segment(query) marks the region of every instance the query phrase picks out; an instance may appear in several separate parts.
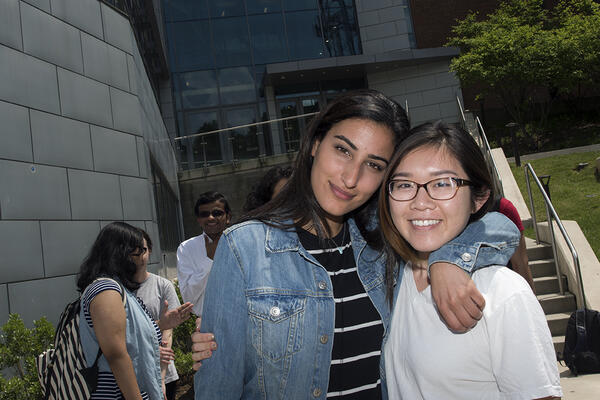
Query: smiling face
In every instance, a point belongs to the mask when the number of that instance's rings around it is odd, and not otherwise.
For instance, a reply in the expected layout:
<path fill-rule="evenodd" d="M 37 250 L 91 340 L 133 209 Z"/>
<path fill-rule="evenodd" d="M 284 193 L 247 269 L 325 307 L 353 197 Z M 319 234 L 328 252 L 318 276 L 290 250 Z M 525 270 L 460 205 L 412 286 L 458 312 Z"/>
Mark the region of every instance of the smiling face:
<path fill-rule="evenodd" d="M 378 188 L 382 181 L 385 170 L 388 164 L 394 148 L 393 133 L 386 127 L 369 120 L 352 118 L 340 122 L 332 126 L 321 141 L 316 141 L 312 148 L 312 154 L 314 158 L 311 171 L 311 185 L 317 201 L 322 209 L 327 213 L 327 220 L 331 230 L 335 233 L 339 228 L 345 215 L 355 210 L 366 202 Z"/>
<path fill-rule="evenodd" d="M 226 213 L 224 204 L 219 200 L 210 203 L 199 205 L 197 209 L 197 222 L 205 233 L 212 238 L 219 236 L 227 226 L 230 221 L 230 214 Z"/>
<path fill-rule="evenodd" d="M 429 196 L 424 187 L 419 188 L 415 198 L 407 201 L 396 201 L 388 197 L 390 212 L 394 225 L 400 234 L 418 253 L 418 258 L 425 261 L 431 252 L 437 249 L 460 234 L 467 224 L 472 213 L 476 212 L 486 201 L 487 197 L 473 200 L 470 186 L 461 186 L 454 197 L 448 200 L 434 200 Z M 426 146 L 415 149 L 406 155 L 400 162 L 392 175 L 392 179 L 404 179 L 413 181 L 420 184 L 442 177 L 452 177 L 464 179 L 469 179 L 458 160 L 443 147 Z"/>

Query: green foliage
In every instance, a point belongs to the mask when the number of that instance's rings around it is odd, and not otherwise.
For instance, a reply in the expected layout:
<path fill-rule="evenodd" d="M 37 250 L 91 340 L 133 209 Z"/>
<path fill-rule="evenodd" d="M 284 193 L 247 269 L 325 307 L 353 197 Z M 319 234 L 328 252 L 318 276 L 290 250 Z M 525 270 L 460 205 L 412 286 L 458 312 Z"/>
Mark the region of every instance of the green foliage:
<path fill-rule="evenodd" d="M 193 363 L 191 351 L 191 335 L 194 331 L 196 326 L 194 315 L 188 320 L 173 329 L 173 343 L 172 347 L 175 353 L 175 365 L 179 375 L 181 376 L 192 375 L 194 372 L 192 367 Z M 183 302 L 178 282 L 176 280 L 174 283 L 177 294 L 181 303 Z"/>
<path fill-rule="evenodd" d="M 1 328 L 0 341 L 0 369 L 13 368 L 17 375 L 7 379 L 0 375 L 0 400 L 29 400 L 41 397 L 41 393 L 35 365 L 35 357 L 52 345 L 54 334 L 54 329 L 51 323 L 44 317 L 34 322 L 34 328 L 30 329 L 26 328 L 20 316 L 16 314 L 10 314 L 8 322 Z"/>
<path fill-rule="evenodd" d="M 550 187 L 551 200 L 560 218 L 564 220 L 576 220 L 582 230 L 596 255 L 600 259 L 600 213 L 600 184 L 596 179 L 594 172 L 595 159 L 600 156 L 600 152 L 589 152 L 556 156 L 529 161 L 537 175 L 551 175 L 549 187 Z M 532 192 L 537 221 L 546 221 L 545 205 L 540 192 L 532 181 Z M 523 167 L 517 167 L 511 163 L 511 168 L 520 190 L 529 207 L 529 201 Z M 575 166 L 585 162 L 590 164 L 580 171 L 574 170 Z M 525 235 L 533 235 L 531 231 Z"/>
<path fill-rule="evenodd" d="M 468 15 L 454 26 L 447 45 L 459 47 L 462 53 L 451 61 L 451 69 L 455 71 L 464 86 L 474 86 L 480 88 L 478 97 L 497 96 L 513 119 L 521 125 L 537 116 L 539 125 L 544 125 L 553 101 L 558 95 L 571 92 L 580 85 L 597 85 L 600 65 L 600 7 L 591 0 L 562 1 L 554 10 L 544 10 L 542 0 L 505 0 L 496 11 L 482 20 L 474 12 Z"/>

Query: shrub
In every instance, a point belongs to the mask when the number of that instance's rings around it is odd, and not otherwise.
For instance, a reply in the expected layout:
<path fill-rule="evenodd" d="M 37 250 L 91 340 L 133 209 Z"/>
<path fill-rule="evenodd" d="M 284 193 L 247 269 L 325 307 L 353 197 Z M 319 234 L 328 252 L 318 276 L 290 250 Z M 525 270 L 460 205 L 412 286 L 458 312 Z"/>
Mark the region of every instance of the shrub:
<path fill-rule="evenodd" d="M 54 329 L 51 323 L 44 317 L 34 322 L 34 328 L 30 329 L 26 328 L 22 320 L 18 314 L 10 314 L 8 322 L 0 330 L 0 369 L 10 368 L 16 372 L 15 376 L 8 378 L 0 375 L 0 400 L 29 400 L 41 398 L 41 390 L 37 376 L 35 357 L 51 346 L 54 336 Z"/>
<path fill-rule="evenodd" d="M 173 332 L 173 342 L 172 347 L 175 354 L 175 365 L 179 375 L 183 378 L 187 376 L 192 376 L 194 372 L 192 367 L 193 365 L 191 349 L 191 335 L 195 329 L 195 316 L 193 316 L 175 328 Z M 183 302 L 177 279 L 174 283 L 177 294 L 181 303 Z"/>

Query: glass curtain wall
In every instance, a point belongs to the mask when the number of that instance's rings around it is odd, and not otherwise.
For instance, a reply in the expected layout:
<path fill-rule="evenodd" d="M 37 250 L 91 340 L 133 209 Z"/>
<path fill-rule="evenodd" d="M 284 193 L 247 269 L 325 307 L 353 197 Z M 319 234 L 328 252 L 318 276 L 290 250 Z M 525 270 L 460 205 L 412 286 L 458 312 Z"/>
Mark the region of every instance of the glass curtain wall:
<path fill-rule="evenodd" d="M 210 132 L 219 129 L 273 119 L 286 114 L 282 109 L 281 115 L 268 115 L 263 82 L 266 64 L 308 59 L 362 54 L 354 0 L 162 0 L 163 4 L 170 64 L 177 115 L 179 136 Z M 182 169 L 190 169 L 273 154 L 274 147 L 270 140 L 269 127 L 265 125 L 199 136 L 179 141 L 180 164 Z M 285 151 L 297 147 L 297 133 L 289 137 Z"/>

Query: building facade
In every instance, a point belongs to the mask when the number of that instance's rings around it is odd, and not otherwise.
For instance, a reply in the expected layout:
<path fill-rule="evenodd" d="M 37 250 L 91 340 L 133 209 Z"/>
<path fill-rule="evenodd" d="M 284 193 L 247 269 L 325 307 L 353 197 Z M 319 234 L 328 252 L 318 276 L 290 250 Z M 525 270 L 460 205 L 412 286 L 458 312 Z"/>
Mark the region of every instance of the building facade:
<path fill-rule="evenodd" d="M 154 22 L 155 30 L 136 30 L 130 20 L 140 23 L 160 10 L 159 3 L 145 2 L 150 8 L 136 8 L 138 15 L 128 14 L 124 3 L 93 0 L 2 0 L 0 5 L 0 118 L 2 125 L 0 136 L 0 314 L 0 325 L 6 321 L 9 313 L 19 313 L 28 326 L 44 314 L 54 324 L 67 301 L 76 297 L 75 277 L 81 263 L 102 226 L 116 220 L 123 220 L 148 231 L 156 245 L 149 265 L 152 271 L 162 271 L 165 264 L 173 265 L 172 254 L 182 237 L 176 156 L 159 107 L 160 91 L 170 94 L 170 88 L 165 89 L 161 74 L 167 77 L 165 51 L 161 48 L 159 25 Z M 148 55 L 148 43 L 156 53 Z"/>

